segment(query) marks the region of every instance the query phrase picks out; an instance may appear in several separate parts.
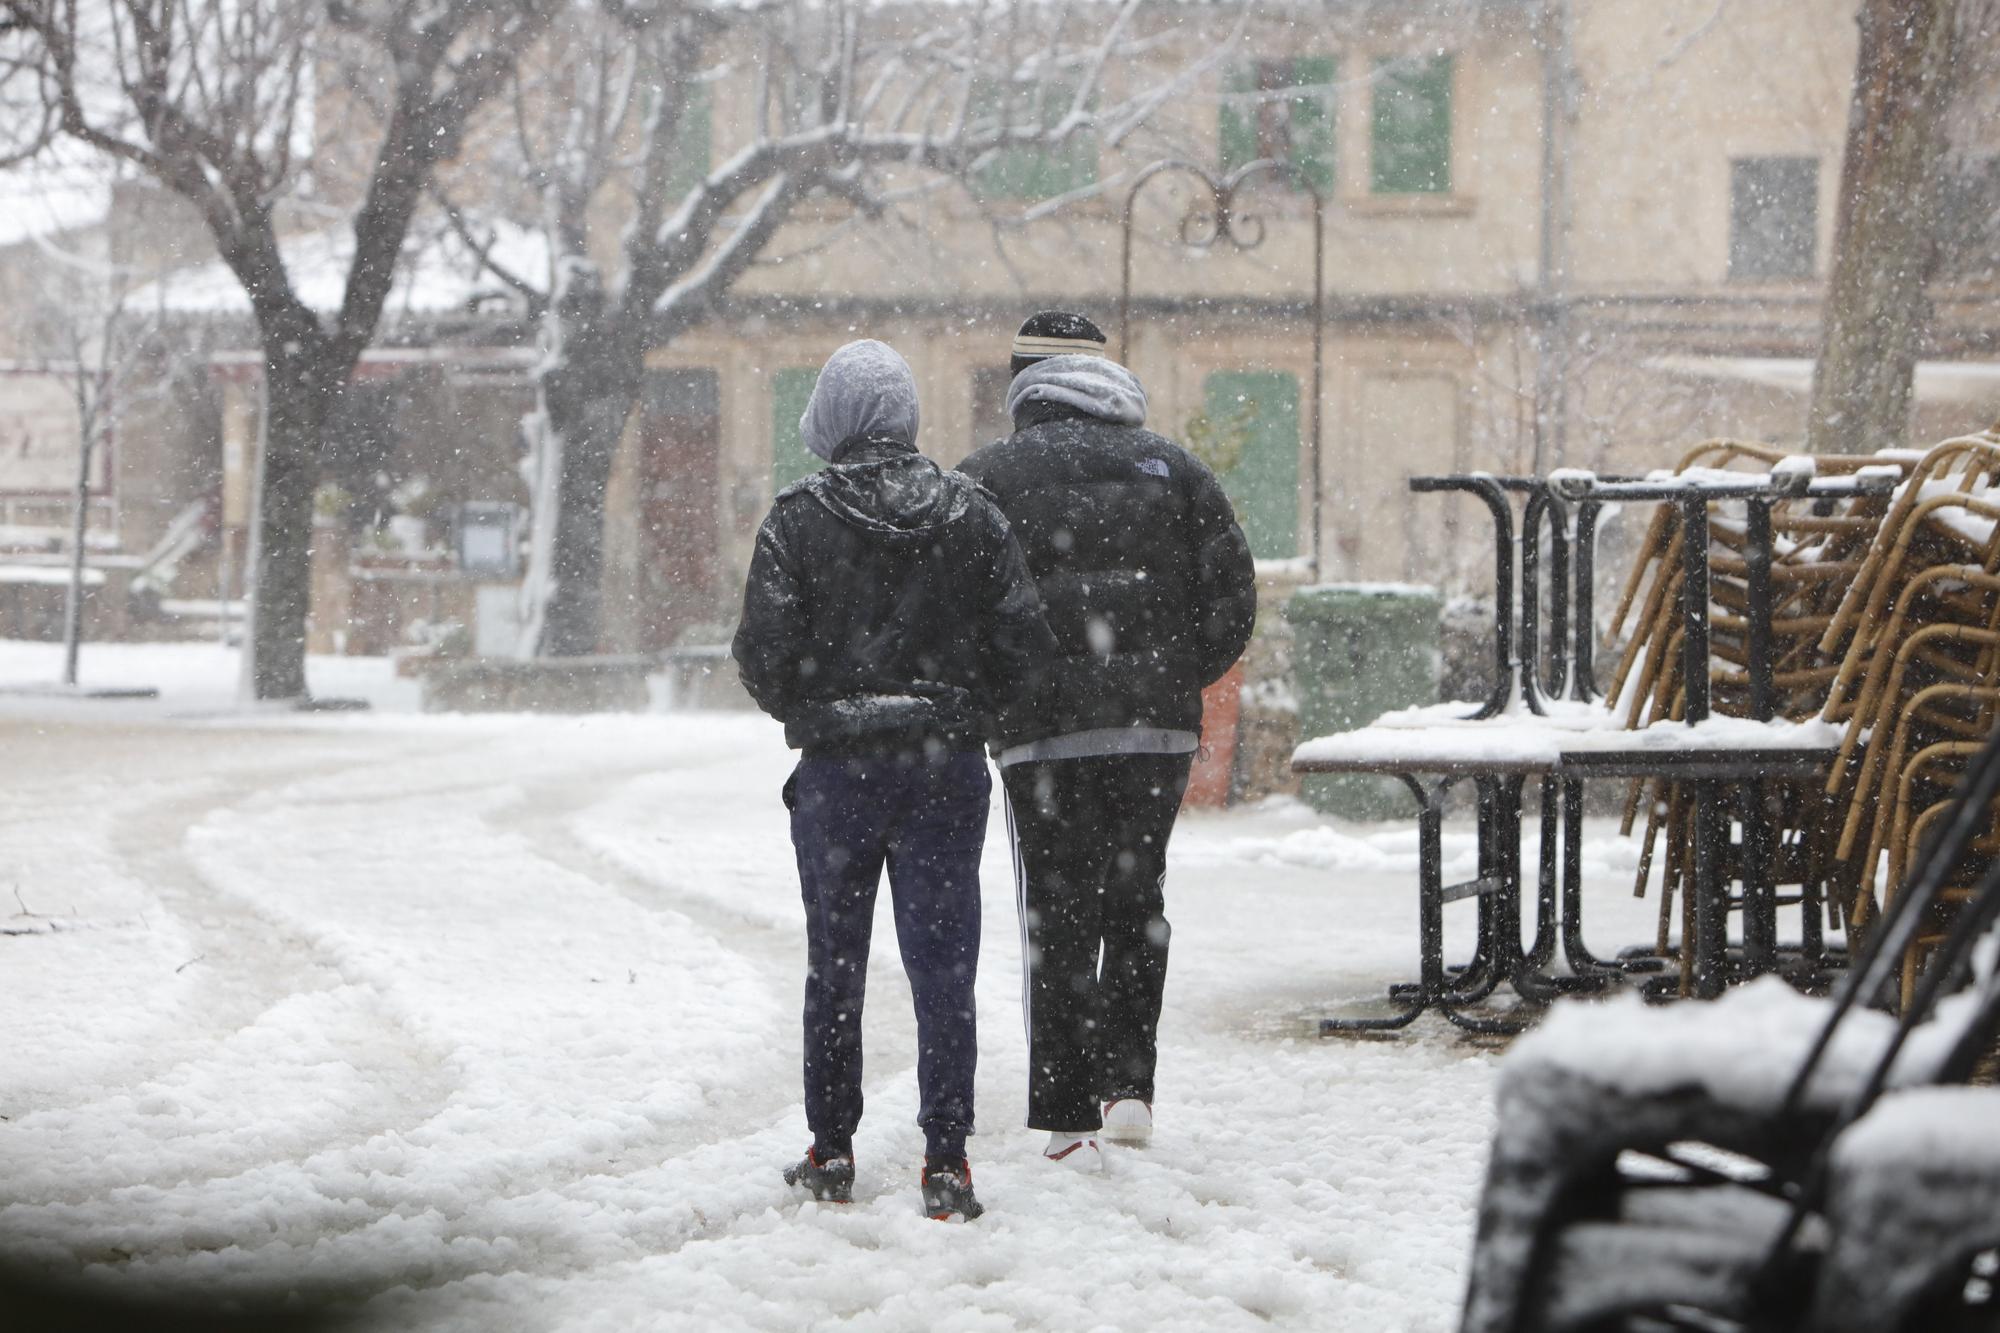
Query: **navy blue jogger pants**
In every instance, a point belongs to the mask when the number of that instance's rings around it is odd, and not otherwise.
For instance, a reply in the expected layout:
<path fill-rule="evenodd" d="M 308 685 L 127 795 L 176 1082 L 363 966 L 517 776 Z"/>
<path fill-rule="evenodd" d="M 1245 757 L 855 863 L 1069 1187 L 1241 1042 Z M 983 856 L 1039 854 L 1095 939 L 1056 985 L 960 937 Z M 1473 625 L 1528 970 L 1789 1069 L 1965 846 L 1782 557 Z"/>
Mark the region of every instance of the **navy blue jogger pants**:
<path fill-rule="evenodd" d="M 913 995 L 918 1035 L 919 1116 L 929 1156 L 959 1157 L 972 1127 L 976 1037 L 974 992 L 980 937 L 979 865 L 992 785 L 984 757 L 976 751 L 802 759 L 785 788 L 807 922 L 808 962 L 804 1011 L 804 1077 L 808 1120 L 822 1154 L 848 1151 L 863 1110 L 861 1020 L 876 893 L 884 866 L 888 868 L 898 942 Z"/>

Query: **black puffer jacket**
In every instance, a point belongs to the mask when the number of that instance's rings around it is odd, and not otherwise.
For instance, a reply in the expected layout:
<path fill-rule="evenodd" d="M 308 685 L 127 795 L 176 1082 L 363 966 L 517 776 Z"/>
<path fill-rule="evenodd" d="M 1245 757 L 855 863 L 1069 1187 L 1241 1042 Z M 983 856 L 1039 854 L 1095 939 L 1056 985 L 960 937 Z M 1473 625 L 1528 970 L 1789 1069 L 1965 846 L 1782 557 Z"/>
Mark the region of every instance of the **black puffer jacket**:
<path fill-rule="evenodd" d="M 953 748 L 976 748 L 992 734 L 991 715 L 1023 691 L 1054 649 L 1019 546 L 995 503 L 964 476 L 943 470 L 902 441 L 871 439 L 843 445 L 837 462 L 781 492 L 758 534 L 733 651 L 744 683 L 761 708 L 785 724 L 788 745 L 815 754 L 873 753 L 939 742 Z"/>
<path fill-rule="evenodd" d="M 1005 712 L 1001 725 L 1002 742 L 1011 744 L 1082 731 L 1140 725 L 1198 731 L 1202 714 L 1200 690 L 1227 672 L 1245 648 L 1254 624 L 1256 596 L 1253 560 L 1228 498 L 1212 472 L 1183 448 L 1141 427 L 1114 424 L 1067 405 L 1033 402 L 1018 410 L 1016 434 L 973 453 L 960 468 L 994 495 L 1025 551 L 1060 655 L 1033 701 Z"/>

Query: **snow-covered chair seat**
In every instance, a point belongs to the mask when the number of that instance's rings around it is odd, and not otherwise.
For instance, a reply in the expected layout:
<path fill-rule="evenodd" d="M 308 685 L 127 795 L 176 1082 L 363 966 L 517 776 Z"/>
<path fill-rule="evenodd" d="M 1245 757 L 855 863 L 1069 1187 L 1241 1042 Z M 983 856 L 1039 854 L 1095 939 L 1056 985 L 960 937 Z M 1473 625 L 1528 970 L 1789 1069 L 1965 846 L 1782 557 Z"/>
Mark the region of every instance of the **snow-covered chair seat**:
<path fill-rule="evenodd" d="M 1599 1213 L 1568 1222 L 1547 1238 L 1538 1279 L 1524 1289 L 1506 1327 L 1539 1333 L 1636 1328 L 1806 1330 L 1810 1333 L 1926 1333 L 1937 1327 L 1973 1327 L 1953 1320 L 1978 1257 L 2000 1246 L 2000 1144 L 1992 1130 L 2000 1118 L 2000 1088 L 1932 1085 L 1895 1091 L 1832 1141 L 1823 1204 L 1789 1237 L 1793 1202 L 1765 1176 L 1743 1185 L 1718 1176 L 1695 1182 L 1667 1176 L 1629 1181 Z M 1757 1303 L 1775 1288 L 1789 1294 L 1777 1321 Z M 1753 1176 L 1756 1163 L 1722 1158 L 1717 1165 Z M 1765 1274 L 1765 1261 L 1775 1254 L 1780 1266 Z"/>
<path fill-rule="evenodd" d="M 1564 1004 L 1508 1058 L 1497 1093 L 1495 1136 L 1482 1200 L 1463 1333 L 1553 1333 L 1672 1303 L 1731 1319 L 1754 1294 L 1756 1269 L 1778 1246 L 1799 1182 L 1826 1160 L 1824 1200 L 1782 1255 L 1795 1290 L 1819 1289 L 1811 1328 L 1845 1333 L 1918 1327 L 1898 1321 L 1943 1278 L 1962 1273 L 1967 1256 L 2000 1244 L 2000 1136 L 1993 1133 L 2000 1091 L 1959 1087 L 2000 1027 L 2000 973 L 1988 972 L 1980 984 L 1938 1003 L 1932 1018 L 1907 1031 L 1888 1068 L 1885 1097 L 1823 1149 L 1830 1134 L 1865 1100 L 1871 1078 L 1897 1038 L 1898 1022 L 1882 1012 L 1856 1009 L 1842 1017 L 1803 1088 L 1790 1087 L 1826 1024 L 1831 1002 L 1800 996 L 1774 978 L 1751 984 L 1708 1006 L 1649 1010 L 1628 999 L 1594 1007 Z M 1854 1314 L 1866 1286 L 1870 1316 Z"/>
<path fill-rule="evenodd" d="M 1864 1333 L 1926 1326 L 1925 1301 L 1957 1296 L 1973 1258 L 2000 1245 L 2000 1087 L 1939 1086 L 1908 1090 L 1885 1099 L 1840 1135 L 1834 1143 L 1825 1213 L 1832 1238 L 1819 1269 L 1809 1327 L 1827 1333 Z"/>
<path fill-rule="evenodd" d="M 1468 1333 L 1498 1333 L 1537 1326 L 1520 1322 L 1538 1250 L 1567 1210 L 1565 1197 L 1611 1179 L 1622 1153 L 1661 1153 L 1677 1142 L 1699 1142 L 1769 1164 L 1780 1175 L 1801 1167 L 1844 1101 L 1868 1074 L 1896 1031 L 1887 1014 L 1863 1010 L 1847 1014 L 1806 1088 L 1796 1116 L 1780 1122 L 1774 1115 L 1828 1018 L 1828 1002 L 1801 995 L 1775 977 L 1738 987 L 1710 1004 L 1652 1008 L 1636 997 L 1557 1004 L 1542 1025 L 1515 1045 L 1502 1070 L 1496 1097 L 1496 1126 L 1478 1218 L 1477 1243 L 1463 1329 Z M 1893 1065 L 1892 1084 L 1912 1085 L 1933 1079 L 1970 1006 L 1954 1004 L 1910 1038 Z"/>

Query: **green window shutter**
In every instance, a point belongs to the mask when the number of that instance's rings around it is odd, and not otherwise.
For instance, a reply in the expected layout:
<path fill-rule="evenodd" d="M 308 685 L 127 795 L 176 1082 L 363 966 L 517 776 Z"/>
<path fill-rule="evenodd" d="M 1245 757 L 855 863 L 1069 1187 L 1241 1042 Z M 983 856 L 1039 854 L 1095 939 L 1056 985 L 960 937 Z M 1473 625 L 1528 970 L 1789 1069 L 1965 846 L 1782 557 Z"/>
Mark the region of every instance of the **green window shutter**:
<path fill-rule="evenodd" d="M 1312 186 L 1327 195 L 1334 184 L 1334 99 L 1332 88 L 1338 70 L 1335 57 L 1303 57 L 1239 68 L 1227 79 L 1226 92 L 1242 99 L 1222 101 L 1217 118 L 1221 168 L 1225 174 L 1266 155 L 1286 156 Z M 1276 109 L 1270 104 L 1244 95 L 1285 87 L 1307 87 L 1315 90 L 1287 100 L 1277 143 L 1266 143 L 1259 121 Z"/>
<path fill-rule="evenodd" d="M 1391 59 L 1377 62 L 1373 101 L 1371 186 L 1375 194 L 1451 192 L 1452 56 L 1440 55 L 1427 59 Z"/>
<path fill-rule="evenodd" d="M 1299 383 L 1295 375 L 1279 372 L 1218 371 L 1205 380 L 1205 410 L 1212 433 L 1229 438 L 1225 448 L 1235 454 L 1234 461 L 1216 471 L 1232 500 L 1254 555 L 1261 558 L 1289 558 L 1298 555 L 1298 507 L 1300 458 Z"/>
<path fill-rule="evenodd" d="M 1094 130 L 1073 134 L 1060 148 L 1016 147 L 998 149 L 973 178 L 974 189 L 983 197 L 999 199 L 1042 200 L 1087 186 L 1098 180 L 1098 143 Z M 997 120 L 1006 125 L 1026 124 L 1036 90 L 1033 85 L 1008 86 L 984 81 L 974 87 L 972 114 L 973 122 Z M 1043 88 L 1039 122 L 1044 129 L 1053 128 L 1066 116 L 1076 93 L 1076 84 L 1052 81 Z"/>
<path fill-rule="evenodd" d="M 793 367 L 777 370 L 772 378 L 772 426 L 773 494 L 818 469 L 822 462 L 805 448 L 799 425 L 817 379 L 818 369 L 814 367 Z"/>
<path fill-rule="evenodd" d="M 1334 185 L 1334 86 L 1337 75 L 1337 59 L 1328 57 L 1299 57 L 1293 61 L 1291 85 L 1316 89 L 1291 100 L 1291 159 L 1302 176 L 1324 195 L 1331 195 Z"/>
<path fill-rule="evenodd" d="M 676 159 L 666 184 L 666 198 L 677 199 L 682 197 L 710 172 L 712 162 L 712 105 L 710 87 L 706 82 L 688 86 L 677 132 Z"/>
<path fill-rule="evenodd" d="M 1222 171 L 1226 174 L 1258 158 L 1257 103 L 1247 98 L 1239 101 L 1224 100 L 1219 104 L 1218 119 L 1219 158 Z M 1253 68 L 1239 66 L 1225 79 L 1225 93 L 1237 95 L 1251 94 L 1257 90 Z"/>

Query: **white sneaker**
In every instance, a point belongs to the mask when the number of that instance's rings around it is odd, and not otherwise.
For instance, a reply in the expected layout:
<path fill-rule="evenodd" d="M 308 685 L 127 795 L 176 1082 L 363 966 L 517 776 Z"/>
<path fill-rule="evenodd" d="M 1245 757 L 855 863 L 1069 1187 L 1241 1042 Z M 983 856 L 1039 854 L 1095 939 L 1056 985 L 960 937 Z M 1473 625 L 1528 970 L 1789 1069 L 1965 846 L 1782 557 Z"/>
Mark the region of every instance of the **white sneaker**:
<path fill-rule="evenodd" d="M 1126 1144 L 1143 1144 L 1149 1141 L 1154 1125 L 1149 1103 L 1132 1096 L 1111 1101 L 1104 1106 L 1102 1137 L 1109 1141 Z"/>
<path fill-rule="evenodd" d="M 1077 1133 L 1053 1131 L 1044 1152 L 1045 1159 L 1081 1173 L 1097 1173 L 1103 1170 L 1102 1154 L 1093 1130 Z"/>

